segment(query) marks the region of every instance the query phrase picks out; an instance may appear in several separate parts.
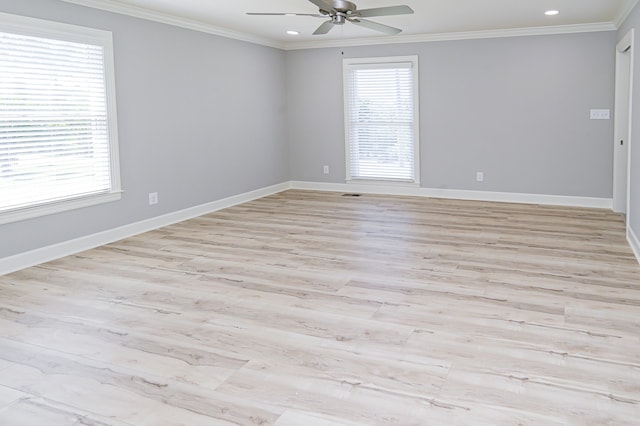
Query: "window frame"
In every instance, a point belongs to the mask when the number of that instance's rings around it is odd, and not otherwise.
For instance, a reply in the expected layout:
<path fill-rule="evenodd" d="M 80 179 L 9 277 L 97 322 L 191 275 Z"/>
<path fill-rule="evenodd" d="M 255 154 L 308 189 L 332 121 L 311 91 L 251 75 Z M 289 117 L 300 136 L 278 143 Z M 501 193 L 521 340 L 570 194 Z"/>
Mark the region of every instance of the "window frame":
<path fill-rule="evenodd" d="M 346 182 L 352 184 L 378 184 L 418 187 L 420 186 L 420 129 L 419 122 L 420 118 L 419 97 L 419 59 L 418 55 L 412 55 L 408 56 L 371 57 L 363 58 L 347 58 L 343 59 L 343 84 L 344 106 L 345 141 Z M 413 161 L 414 165 L 413 176 L 412 180 L 389 179 L 383 178 L 361 178 L 352 176 L 351 171 L 350 135 L 349 102 L 349 72 L 352 67 L 364 66 L 373 68 L 377 64 L 381 65 L 381 68 L 389 68 L 389 64 L 394 64 L 397 63 L 410 63 L 412 72 L 413 92 L 413 133 L 414 137 L 413 144 L 414 156 Z"/>
<path fill-rule="evenodd" d="M 47 202 L 40 202 L 27 206 L 0 211 L 0 224 L 5 224 L 115 201 L 122 199 L 122 191 L 120 174 L 116 101 L 115 70 L 112 32 L 108 31 L 46 20 L 4 13 L 0 12 L 0 32 L 9 33 L 42 38 L 98 46 L 103 49 L 105 94 L 108 142 L 109 150 L 110 190 L 95 194 L 80 196 L 71 196 L 65 199 Z"/>

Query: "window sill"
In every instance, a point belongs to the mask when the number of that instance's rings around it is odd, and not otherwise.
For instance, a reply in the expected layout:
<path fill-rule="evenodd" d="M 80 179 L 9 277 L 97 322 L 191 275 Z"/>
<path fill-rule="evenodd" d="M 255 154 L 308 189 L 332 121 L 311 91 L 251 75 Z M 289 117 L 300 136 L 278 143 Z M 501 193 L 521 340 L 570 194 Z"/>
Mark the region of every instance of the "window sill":
<path fill-rule="evenodd" d="M 122 196 L 122 191 L 108 193 L 76 198 L 64 201 L 55 202 L 36 206 L 6 211 L 0 214 L 0 224 L 5 224 L 63 212 L 120 200 Z"/>
<path fill-rule="evenodd" d="M 352 185 L 361 185 L 376 186 L 399 187 L 404 187 L 419 188 L 421 183 L 417 182 L 399 181 L 387 180 L 361 179 L 352 179 L 350 180 L 346 180 L 346 183 Z"/>

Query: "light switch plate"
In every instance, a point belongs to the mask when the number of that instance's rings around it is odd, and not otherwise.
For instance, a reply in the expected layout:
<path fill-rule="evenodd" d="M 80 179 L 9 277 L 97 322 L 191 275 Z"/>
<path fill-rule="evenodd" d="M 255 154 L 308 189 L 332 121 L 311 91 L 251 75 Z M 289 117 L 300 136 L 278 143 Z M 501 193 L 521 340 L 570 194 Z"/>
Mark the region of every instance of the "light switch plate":
<path fill-rule="evenodd" d="M 610 110 L 608 109 L 591 109 L 590 112 L 590 119 L 595 120 L 609 120 L 610 118 Z"/>

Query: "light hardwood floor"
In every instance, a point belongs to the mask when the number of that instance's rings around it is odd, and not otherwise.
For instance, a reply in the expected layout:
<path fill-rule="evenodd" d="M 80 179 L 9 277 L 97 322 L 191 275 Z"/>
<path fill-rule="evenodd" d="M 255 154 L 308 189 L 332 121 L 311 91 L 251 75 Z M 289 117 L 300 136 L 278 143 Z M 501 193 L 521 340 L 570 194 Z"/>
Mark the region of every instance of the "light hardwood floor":
<path fill-rule="evenodd" d="M 394 424 L 405 425 L 636 425 L 640 423 L 640 268 L 626 243 L 621 217 L 603 210 L 365 195 L 354 198 L 335 193 L 288 191 L 35 267 L 0 277 L 0 425 L 251 425 L 302 426 Z"/>

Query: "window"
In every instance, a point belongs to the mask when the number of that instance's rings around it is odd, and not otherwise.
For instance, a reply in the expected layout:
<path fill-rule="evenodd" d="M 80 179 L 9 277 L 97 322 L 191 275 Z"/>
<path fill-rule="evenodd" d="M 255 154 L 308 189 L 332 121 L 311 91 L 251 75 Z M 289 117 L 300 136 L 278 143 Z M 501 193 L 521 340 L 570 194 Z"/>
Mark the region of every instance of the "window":
<path fill-rule="evenodd" d="M 120 195 L 112 44 L 111 33 L 63 24 L 4 14 L 0 14 L 0 224 L 119 199 Z"/>
<path fill-rule="evenodd" d="M 418 80 L 418 60 L 416 56 L 406 57 L 356 59 L 344 59 L 344 80 L 345 93 L 347 177 L 348 181 L 364 180 L 401 182 L 419 184 Z"/>

